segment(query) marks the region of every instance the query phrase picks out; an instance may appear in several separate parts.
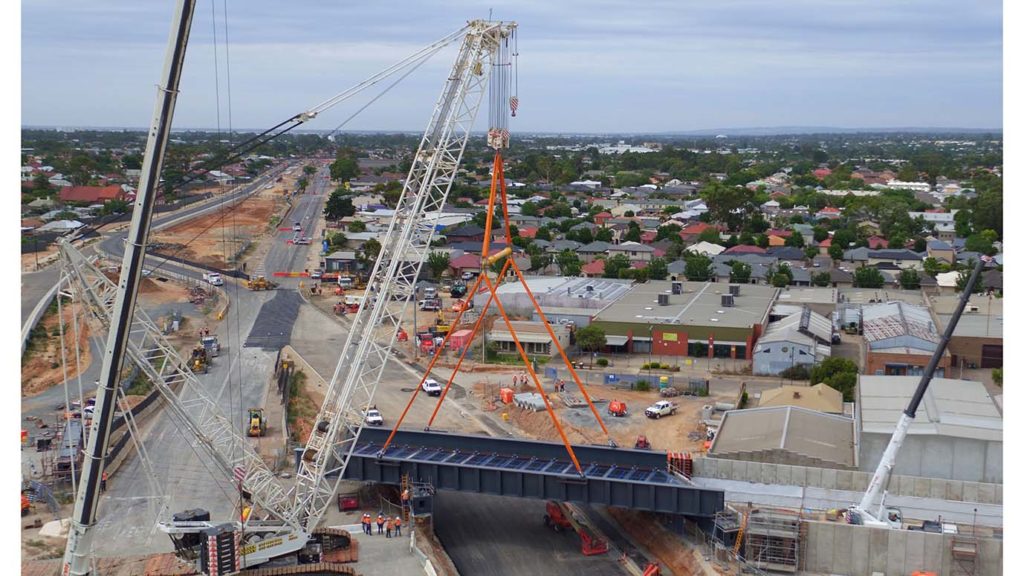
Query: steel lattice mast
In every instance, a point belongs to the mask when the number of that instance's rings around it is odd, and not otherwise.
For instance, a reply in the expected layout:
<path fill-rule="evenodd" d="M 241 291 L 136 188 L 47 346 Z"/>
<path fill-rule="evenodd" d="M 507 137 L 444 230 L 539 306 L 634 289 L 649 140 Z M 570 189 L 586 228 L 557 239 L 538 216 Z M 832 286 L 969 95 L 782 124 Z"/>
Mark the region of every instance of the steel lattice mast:
<path fill-rule="evenodd" d="M 393 219 L 381 244 L 382 248 L 369 279 L 365 298 L 355 316 L 340 359 L 328 388 L 324 402 L 303 453 L 297 479 L 294 503 L 308 531 L 317 525 L 335 492 L 353 451 L 363 424 L 363 410 L 371 404 L 386 362 L 390 359 L 399 328 L 421 268 L 429 249 L 434 227 L 425 224 L 424 214 L 442 208 L 455 178 L 467 141 L 486 89 L 491 66 L 501 42 L 516 30 L 515 23 L 476 20 L 469 23 L 462 46 L 414 158 Z M 394 296 L 402 297 L 403 303 L 398 314 L 387 311 L 386 305 Z M 333 482 L 326 477 L 327 471 L 338 472 Z"/>

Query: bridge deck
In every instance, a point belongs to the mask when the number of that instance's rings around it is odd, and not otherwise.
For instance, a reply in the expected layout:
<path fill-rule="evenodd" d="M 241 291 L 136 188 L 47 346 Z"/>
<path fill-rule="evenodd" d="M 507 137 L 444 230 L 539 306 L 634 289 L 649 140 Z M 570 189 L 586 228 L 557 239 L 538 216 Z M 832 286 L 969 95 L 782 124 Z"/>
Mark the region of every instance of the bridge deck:
<path fill-rule="evenodd" d="M 390 430 L 368 428 L 363 430 L 345 475 L 346 479 L 399 484 L 403 475 L 408 473 L 414 481 L 430 482 L 436 489 L 617 506 L 656 512 L 709 518 L 724 507 L 724 491 L 690 486 L 665 471 L 666 458 L 663 452 L 594 446 L 573 446 L 585 474 L 580 476 L 569 459 L 563 445 L 555 443 L 429 432 L 399 431 L 389 449 L 381 455 L 381 449 Z"/>

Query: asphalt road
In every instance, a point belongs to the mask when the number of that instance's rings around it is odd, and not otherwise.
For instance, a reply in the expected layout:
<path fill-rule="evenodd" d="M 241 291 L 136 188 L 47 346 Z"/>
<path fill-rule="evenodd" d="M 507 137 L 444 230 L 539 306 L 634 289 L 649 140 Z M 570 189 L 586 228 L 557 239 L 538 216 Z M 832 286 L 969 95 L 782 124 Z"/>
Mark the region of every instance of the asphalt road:
<path fill-rule="evenodd" d="M 580 537 L 571 530 L 557 533 L 544 526 L 545 501 L 463 493 L 438 492 L 434 500 L 434 530 L 460 573 L 478 575 L 527 574 L 538 576 L 550 575 L 567 576 L 619 576 L 626 573 L 619 565 L 616 558 L 609 555 L 585 556 L 581 553 Z"/>

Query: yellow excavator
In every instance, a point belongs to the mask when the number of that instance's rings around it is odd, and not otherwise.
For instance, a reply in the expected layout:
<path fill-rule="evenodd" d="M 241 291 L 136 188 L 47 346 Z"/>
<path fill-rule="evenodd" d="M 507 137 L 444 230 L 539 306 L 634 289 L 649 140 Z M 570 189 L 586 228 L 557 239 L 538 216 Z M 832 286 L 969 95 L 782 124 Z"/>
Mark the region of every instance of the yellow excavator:
<path fill-rule="evenodd" d="M 247 435 L 251 437 L 260 437 L 265 436 L 267 428 L 264 416 L 264 412 L 262 408 L 251 408 L 248 410 L 249 424 Z"/>
<path fill-rule="evenodd" d="M 250 278 L 246 283 L 247 288 L 254 291 L 276 289 L 277 284 L 267 279 L 265 275 L 258 274 L 250 277 Z"/>

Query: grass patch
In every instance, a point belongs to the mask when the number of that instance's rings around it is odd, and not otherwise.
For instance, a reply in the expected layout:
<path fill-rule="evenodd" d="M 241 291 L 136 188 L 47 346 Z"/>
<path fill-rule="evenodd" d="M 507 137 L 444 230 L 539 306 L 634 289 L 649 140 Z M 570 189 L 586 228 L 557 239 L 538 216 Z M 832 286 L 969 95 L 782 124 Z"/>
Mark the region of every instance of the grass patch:
<path fill-rule="evenodd" d="M 141 370 L 132 381 L 125 393 L 125 395 L 131 395 L 146 396 L 153 388 L 153 383 Z"/>
<path fill-rule="evenodd" d="M 301 442 L 302 429 L 298 425 L 300 419 L 306 421 L 311 425 L 317 416 L 318 408 L 309 397 L 305 395 L 306 375 L 301 371 L 295 370 L 290 377 L 288 385 L 288 405 L 286 409 L 286 416 L 290 438 L 295 441 Z"/>

